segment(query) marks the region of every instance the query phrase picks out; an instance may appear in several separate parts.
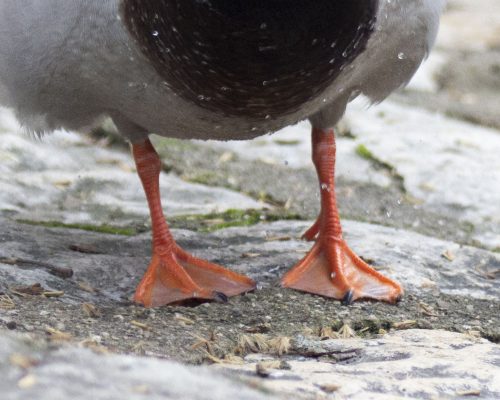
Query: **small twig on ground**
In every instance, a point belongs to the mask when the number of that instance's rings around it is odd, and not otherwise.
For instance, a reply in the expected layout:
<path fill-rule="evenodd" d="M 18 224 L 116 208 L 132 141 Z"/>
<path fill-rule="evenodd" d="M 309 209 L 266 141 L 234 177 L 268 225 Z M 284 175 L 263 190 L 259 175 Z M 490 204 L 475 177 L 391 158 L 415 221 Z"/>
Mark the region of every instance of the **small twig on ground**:
<path fill-rule="evenodd" d="M 357 336 L 356 332 L 347 324 L 344 324 L 340 329 L 338 332 L 341 338 L 347 339 L 349 338 L 353 338 Z"/>
<path fill-rule="evenodd" d="M 37 296 L 42 294 L 46 291 L 40 283 L 36 283 L 31 285 L 25 286 L 14 287 L 10 288 L 10 292 L 19 296 L 23 297 L 27 297 L 27 295 L 33 296 Z"/>
<path fill-rule="evenodd" d="M 86 282 L 77 282 L 78 287 L 83 290 L 89 293 L 94 293 L 98 292 L 98 289 L 93 288 L 91 285 Z"/>
<path fill-rule="evenodd" d="M 455 260 L 456 256 L 453 254 L 451 250 L 445 250 L 441 255 L 442 257 L 451 262 Z"/>
<path fill-rule="evenodd" d="M 93 247 L 86 245 L 83 245 L 73 244 L 68 246 L 68 248 L 72 251 L 81 253 L 86 254 L 100 254 L 100 252 L 96 249 Z"/>
<path fill-rule="evenodd" d="M 42 297 L 43 296 L 47 298 L 60 297 L 64 296 L 65 292 L 63 291 L 46 291 L 42 293 Z"/>
<path fill-rule="evenodd" d="M 60 331 L 60 330 L 52 328 L 53 327 L 46 327 L 45 331 L 49 336 L 49 338 L 53 341 L 59 342 L 62 341 L 68 341 L 72 339 L 72 335 L 68 333 Z"/>
<path fill-rule="evenodd" d="M 499 276 L 500 276 L 500 268 L 492 270 L 487 270 L 485 266 L 479 265 L 478 264 L 475 268 L 476 272 L 483 277 L 487 279 L 494 280 Z"/>
<path fill-rule="evenodd" d="M 192 350 L 196 349 L 203 346 L 207 347 L 204 351 L 213 356 L 215 356 L 215 353 L 213 347 L 216 341 L 215 333 L 216 332 L 212 331 L 209 338 L 207 339 L 196 334 L 192 333 L 190 333 L 191 336 L 197 340 L 191 347 Z"/>
<path fill-rule="evenodd" d="M 61 267 L 46 263 L 33 260 L 24 259 L 20 258 L 16 258 L 0 257 L 0 263 L 8 265 L 16 266 L 20 268 L 31 269 L 35 269 L 39 268 L 47 270 L 51 274 L 65 279 L 73 276 L 73 269 L 66 267 Z"/>
<path fill-rule="evenodd" d="M 11 297 L 10 296 L 6 294 L 2 294 L 1 296 L 0 294 L 0 309 L 4 309 L 4 310 L 8 309 L 12 309 L 15 308 L 15 304 Z"/>
<path fill-rule="evenodd" d="M 479 390 L 470 390 L 466 391 L 462 391 L 456 392 L 456 396 L 460 396 L 458 397 L 465 396 L 481 396 L 481 391 Z"/>
<path fill-rule="evenodd" d="M 184 325 L 194 325 L 195 323 L 196 322 L 191 319 L 186 317 L 179 313 L 175 313 L 174 318 L 176 320 L 180 323 Z"/>
<path fill-rule="evenodd" d="M 135 320 L 133 320 L 129 323 L 132 325 L 143 330 L 148 331 L 152 330 L 152 328 L 148 325 Z"/>
<path fill-rule="evenodd" d="M 322 340 L 331 339 L 338 339 L 341 337 L 339 333 L 334 331 L 332 327 L 321 327 L 319 332 L 319 336 Z"/>
<path fill-rule="evenodd" d="M 439 317 L 439 314 L 436 314 L 435 310 L 432 307 L 425 303 L 424 302 L 420 302 L 419 304 L 419 308 L 422 314 L 432 317 Z"/>
<path fill-rule="evenodd" d="M 413 320 L 404 320 L 406 321 L 398 322 L 394 323 L 393 326 L 394 329 L 401 330 L 409 329 L 414 327 L 417 325 L 417 321 Z"/>
<path fill-rule="evenodd" d="M 292 240 L 292 237 L 287 235 L 282 235 L 284 236 L 272 236 L 266 237 L 266 239 L 265 240 L 269 242 L 272 241 L 287 241 Z"/>
<path fill-rule="evenodd" d="M 82 309 L 85 314 L 89 317 L 94 318 L 98 318 L 102 315 L 101 314 L 98 308 L 94 305 L 90 303 L 83 303 L 82 305 Z"/>
<path fill-rule="evenodd" d="M 283 336 L 278 336 L 273 338 L 268 341 L 269 351 L 273 353 L 277 353 L 280 356 L 284 354 L 288 353 L 291 346 L 291 341 L 289 337 Z"/>

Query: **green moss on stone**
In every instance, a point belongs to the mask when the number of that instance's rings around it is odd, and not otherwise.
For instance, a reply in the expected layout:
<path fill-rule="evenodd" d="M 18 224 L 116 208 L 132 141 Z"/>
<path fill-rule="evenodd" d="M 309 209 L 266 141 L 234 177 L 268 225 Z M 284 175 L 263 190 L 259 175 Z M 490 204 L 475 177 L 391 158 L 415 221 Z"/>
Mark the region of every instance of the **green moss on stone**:
<path fill-rule="evenodd" d="M 300 144 L 300 141 L 298 140 L 291 140 L 279 139 L 275 139 L 274 142 L 275 143 L 279 145 L 286 146 L 291 146 Z"/>
<path fill-rule="evenodd" d="M 230 209 L 224 212 L 198 215 L 189 215 L 177 216 L 170 218 L 170 225 L 177 228 L 181 228 L 195 230 L 202 232 L 211 232 L 222 229 L 232 227 L 251 226 L 264 221 L 268 222 L 287 219 L 301 219 L 297 214 L 289 214 L 278 212 L 274 212 L 267 210 L 248 210 Z"/>
<path fill-rule="evenodd" d="M 205 171 L 205 172 L 190 176 L 186 179 L 188 182 L 200 184 L 207 185 L 213 184 L 217 179 L 217 175 L 214 173 L 209 171 Z"/>
<path fill-rule="evenodd" d="M 225 228 L 234 227 L 250 226 L 264 221 L 269 222 L 283 220 L 301 219 L 299 215 L 288 213 L 281 211 L 259 210 L 248 210 L 230 209 L 224 212 L 205 214 L 195 214 L 175 216 L 169 218 L 169 225 L 174 228 L 187 229 L 200 232 L 211 232 Z M 51 228 L 56 228 L 77 229 L 94 232 L 128 236 L 132 236 L 145 231 L 144 227 L 134 227 L 136 226 L 124 227 L 114 226 L 106 224 L 98 225 L 75 223 L 70 224 L 57 221 L 45 221 L 17 220 L 17 222 L 26 224 Z"/>
<path fill-rule="evenodd" d="M 77 229 L 94 232 L 110 234 L 118 235 L 131 236 L 137 234 L 138 232 L 137 228 L 127 227 L 120 227 L 108 225 L 107 224 L 97 225 L 78 223 L 74 223 L 70 224 L 57 221 L 41 221 L 21 220 L 17 220 L 17 222 L 31 225 L 47 227 L 48 228 L 56 228 Z"/>
<path fill-rule="evenodd" d="M 359 144 L 356 148 L 355 150 L 357 155 L 367 160 L 376 160 L 373 154 L 365 145 L 361 144 Z"/>

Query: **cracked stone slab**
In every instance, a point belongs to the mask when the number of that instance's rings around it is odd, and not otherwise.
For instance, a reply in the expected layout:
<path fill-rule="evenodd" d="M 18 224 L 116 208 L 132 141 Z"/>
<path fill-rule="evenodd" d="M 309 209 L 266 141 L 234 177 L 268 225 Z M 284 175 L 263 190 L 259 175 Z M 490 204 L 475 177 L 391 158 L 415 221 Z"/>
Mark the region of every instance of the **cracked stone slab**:
<path fill-rule="evenodd" d="M 344 224 L 345 235 L 352 248 L 383 273 L 402 282 L 406 291 L 403 300 L 396 306 L 378 302 L 358 302 L 346 308 L 337 301 L 277 287 L 278 278 L 303 256 L 312 245 L 298 239 L 311 222 L 283 221 L 223 229 L 209 234 L 174 228 L 173 234 L 182 247 L 196 255 L 250 276 L 258 282 L 258 289 L 254 292 L 231 298 L 229 302 L 147 309 L 130 303 L 130 298 L 149 261 L 151 248 L 149 234 L 121 236 L 63 228 L 50 228 L 28 225 L 0 218 L 0 325 L 47 340 L 47 328 L 64 331 L 72 344 L 92 340 L 115 352 L 145 354 L 156 357 L 168 357 L 180 361 L 198 363 L 207 360 L 206 349 L 195 343 L 214 336 L 212 348 L 220 359 L 234 354 L 240 336 L 263 329 L 271 338 L 285 336 L 292 338 L 305 332 L 320 332 L 322 326 L 337 330 L 344 324 L 349 324 L 357 334 L 372 336 L 381 330 L 400 329 L 400 324 L 427 329 L 445 329 L 462 332 L 473 331 L 497 343 L 500 337 L 498 272 L 500 268 L 500 259 L 498 254 L 397 229 L 349 221 Z M 42 292 L 60 293 L 55 297 L 19 294 L 19 290 L 27 289 L 37 282 Z M 72 268 L 73 276 L 64 278 L 53 274 L 53 268 Z M 97 315 L 90 315 L 85 307 L 89 305 L 95 307 Z"/>
<path fill-rule="evenodd" d="M 257 380 L 270 390 L 291 396 L 297 393 L 316 398 L 330 394 L 331 398 L 346 399 L 398 399 L 402 398 L 421 399 L 437 398 L 442 399 L 460 398 L 470 396 L 493 400 L 500 397 L 500 347 L 485 340 L 466 335 L 437 330 L 412 330 L 394 332 L 376 339 L 339 339 L 322 341 L 298 336 L 292 344 L 291 353 L 315 355 L 316 359 L 295 357 L 291 355 L 287 362 L 290 369 L 282 370 L 271 370 L 267 379 Z M 218 365 L 216 369 L 233 371 L 236 375 L 251 376 L 256 380 L 256 355 L 249 356 L 245 365 Z M 335 361 L 335 354 L 350 352 L 353 356 L 344 361 Z"/>
<path fill-rule="evenodd" d="M 429 290 L 475 298 L 495 300 L 500 298 L 500 288 L 495 280 L 485 278 L 481 271 L 497 271 L 500 267 L 500 256 L 495 253 L 428 237 L 407 231 L 353 221 L 344 221 L 344 234 L 351 247 L 359 254 L 372 263 L 381 271 L 399 281 L 409 290 L 416 292 Z M 229 246 L 223 246 L 225 251 L 233 251 L 244 254 L 258 252 L 263 257 L 272 257 L 270 261 L 265 261 L 267 265 L 277 265 L 276 272 L 280 275 L 310 248 L 311 244 L 297 239 L 312 224 L 307 222 L 280 221 L 274 223 L 255 226 L 245 231 L 240 228 L 232 228 L 216 232 L 213 235 L 223 241 L 228 241 Z M 259 257 L 249 273 L 253 278 L 264 283 L 272 281 L 269 272 L 264 269 L 257 270 Z M 208 255 L 214 258 L 219 250 L 212 246 Z M 249 243 L 241 243 L 241 237 L 235 238 L 235 234 L 250 238 Z M 238 269 L 248 263 L 240 261 L 234 264 Z M 290 240 L 268 240 L 270 238 L 290 238 Z M 263 243 L 256 245 L 255 239 L 260 237 Z M 288 263 L 282 254 L 287 252 Z M 444 254 L 452 257 L 452 261 L 446 258 Z"/>
<path fill-rule="evenodd" d="M 4 400 L 36 399 L 40 400 L 69 399 L 93 399 L 100 400 L 121 398 L 134 400 L 145 399 L 205 400 L 234 399 L 254 400 L 278 398 L 269 393 L 265 394 L 244 384 L 242 380 L 229 379 L 223 371 L 216 371 L 201 367 L 190 367 L 164 360 L 123 355 L 100 355 L 84 348 L 64 347 L 57 350 L 51 349 L 41 343 L 31 341 L 28 337 L 8 334 L 4 330 L 0 335 L 0 390 Z"/>
<path fill-rule="evenodd" d="M 386 102 L 377 107 L 364 111 L 363 118 L 359 118 L 360 104 L 347 115 L 347 121 L 354 135 L 379 159 L 393 166 L 404 179 L 405 188 L 413 196 L 421 201 L 425 207 L 435 212 L 469 222 L 476 228 L 475 239 L 486 247 L 497 248 L 500 244 L 500 160 L 497 156 L 500 151 L 500 135 L 498 131 L 480 127 L 447 118 L 439 115 Z"/>
<path fill-rule="evenodd" d="M 211 141 L 206 142 L 194 141 L 200 145 L 207 144 L 216 148 L 222 148 L 234 152 L 241 158 L 258 160 L 267 164 L 288 166 L 292 168 L 313 168 L 311 157 L 311 126 L 308 122 L 304 121 L 295 125 L 287 127 L 271 135 L 265 135 L 254 140 L 245 142 L 237 141 L 229 141 L 225 142 Z M 355 151 L 357 143 L 351 139 L 341 137 L 337 139 L 337 177 L 343 178 L 364 183 L 373 183 L 383 187 L 389 186 L 391 182 L 390 178 L 384 172 L 375 170 L 370 162 L 358 156 Z"/>
<path fill-rule="evenodd" d="M 500 132 L 476 126 L 422 110 L 415 109 L 388 101 L 382 104 L 367 109 L 361 99 L 351 104 L 346 114 L 345 122 L 355 139 L 339 138 L 338 148 L 337 177 L 372 183 L 385 187 L 390 184 L 390 179 L 383 172 L 375 170 L 370 162 L 361 158 L 355 151 L 358 146 L 363 145 L 379 160 L 393 167 L 402 178 L 405 189 L 418 203 L 418 207 L 455 219 L 469 222 L 475 229 L 474 240 L 491 250 L 500 246 L 500 157 Z M 304 122 L 272 135 L 248 143 L 228 142 L 211 144 L 229 149 L 244 158 L 257 158 L 269 163 L 286 164 L 295 167 L 312 166 L 310 160 L 310 125 Z M 396 201 L 392 208 L 399 207 Z"/>
<path fill-rule="evenodd" d="M 147 220 L 149 215 L 146 200 L 131 156 L 122 151 L 105 148 L 89 141 L 83 136 L 67 132 L 56 132 L 41 139 L 29 138 L 19 127 L 13 116 L 6 109 L 0 109 L 0 206 L 0 213 L 12 215 L 19 219 L 38 220 L 53 220 L 66 223 L 118 224 L 123 225 L 128 223 Z M 262 204 L 242 194 L 224 189 L 189 183 L 171 174 L 162 173 L 160 179 L 162 196 L 165 200 L 164 209 L 168 215 L 191 214 L 203 214 L 230 209 L 262 209 Z"/>
<path fill-rule="evenodd" d="M 50 229 L 17 224 L 3 219 L 0 235 L 0 256 L 5 259 L 34 260 L 32 265 L 0 262 L 0 280 L 2 289 L 37 282 L 48 289 L 65 291 L 63 302 L 93 301 L 100 303 L 116 302 L 131 298 L 134 288 L 144 272 L 149 261 L 150 245 L 149 234 L 125 237 L 64 229 Z M 352 221 L 345 221 L 345 235 L 352 248 L 382 271 L 403 284 L 407 291 L 415 293 L 432 292 L 479 299 L 496 300 L 500 297 L 500 288 L 495 278 L 500 268 L 500 255 L 491 252 L 428 237 L 407 231 Z M 206 234 L 185 230 L 173 230 L 174 234 L 180 245 L 198 256 L 229 267 L 240 273 L 247 274 L 259 283 L 260 287 L 269 287 L 275 284 L 280 276 L 303 256 L 312 245 L 298 239 L 311 223 L 292 221 L 279 221 L 274 223 L 245 227 L 230 228 Z M 56 276 L 37 262 L 62 267 L 71 267 L 74 275 L 69 279 L 64 279 Z M 99 290 L 97 293 L 90 293 L 77 285 L 82 281 Z M 74 252 L 74 244 L 91 250 L 94 254 Z"/>

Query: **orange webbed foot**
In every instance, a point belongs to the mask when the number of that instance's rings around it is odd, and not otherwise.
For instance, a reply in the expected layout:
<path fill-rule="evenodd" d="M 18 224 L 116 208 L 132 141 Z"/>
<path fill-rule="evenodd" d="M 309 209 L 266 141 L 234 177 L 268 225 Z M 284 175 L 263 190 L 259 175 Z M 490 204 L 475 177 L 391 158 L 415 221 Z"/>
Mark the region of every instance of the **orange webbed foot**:
<path fill-rule="evenodd" d="M 170 231 L 162 210 L 159 185 L 159 177 L 161 170 L 161 162 L 149 139 L 132 145 L 133 154 L 135 159 L 138 173 L 144 188 L 151 214 L 153 237 L 153 256 L 150 264 L 135 293 L 134 301 L 148 307 L 152 307 L 175 303 L 190 299 L 211 299 L 225 301 L 228 297 L 247 292 L 255 289 L 255 283 L 251 279 L 204 260 L 192 256 L 177 245 Z"/>
<path fill-rule="evenodd" d="M 228 297 L 251 291 L 255 288 L 255 282 L 249 278 L 204 260 L 192 256 L 179 247 L 175 245 L 172 249 L 165 251 L 155 251 L 148 269 L 135 292 L 134 301 L 148 307 L 153 307 L 180 302 L 191 299 L 226 301 Z"/>
<path fill-rule="evenodd" d="M 357 299 L 371 299 L 394 303 L 398 302 L 402 298 L 403 290 L 398 283 L 384 276 L 362 260 L 349 248 L 344 240 L 325 241 L 320 237 L 309 253 L 282 278 L 282 286 L 340 300 L 345 304 L 350 304 Z"/>
<path fill-rule="evenodd" d="M 317 240 L 310 252 L 282 278 L 282 286 L 341 300 L 344 304 L 349 304 L 358 299 L 362 298 L 379 300 L 394 303 L 400 299 L 403 293 L 401 286 L 396 282 L 382 275 L 362 260 L 351 250 L 343 239 L 339 213 L 337 208 L 335 190 L 335 163 L 336 153 L 335 136 L 333 130 L 313 128 L 312 135 L 312 147 L 313 159 L 318 175 L 321 193 L 321 212 L 314 224 L 306 231 L 302 237 L 307 240 Z"/>

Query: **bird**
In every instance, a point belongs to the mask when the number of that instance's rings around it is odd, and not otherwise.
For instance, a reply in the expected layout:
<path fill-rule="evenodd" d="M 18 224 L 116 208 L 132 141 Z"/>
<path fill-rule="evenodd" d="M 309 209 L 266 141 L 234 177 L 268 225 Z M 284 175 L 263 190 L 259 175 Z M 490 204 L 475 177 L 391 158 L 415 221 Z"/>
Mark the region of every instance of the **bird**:
<path fill-rule="evenodd" d="M 249 140 L 304 120 L 309 120 L 312 126 L 312 159 L 317 172 L 320 190 L 321 210 L 317 219 L 302 237 L 313 242 L 311 250 L 281 278 L 281 286 L 339 300 L 345 305 L 364 298 L 396 304 L 404 293 L 399 283 L 381 274 L 356 255 L 343 238 L 335 191 L 335 127 L 352 99 L 362 95 L 374 103 L 379 103 L 395 90 L 407 84 L 433 46 L 447 0 L 239 0 L 3 0 L 0 4 L 0 104 L 11 109 L 28 132 L 41 136 L 59 128 L 84 131 L 111 117 L 122 137 L 129 142 L 150 210 L 152 224 L 152 259 L 135 292 L 134 301 L 146 307 L 156 307 L 191 300 L 222 300 L 254 290 L 257 284 L 248 277 L 192 255 L 178 245 L 170 230 L 162 208 L 159 186 L 161 162 L 149 138 L 151 134 L 180 139 Z"/>

